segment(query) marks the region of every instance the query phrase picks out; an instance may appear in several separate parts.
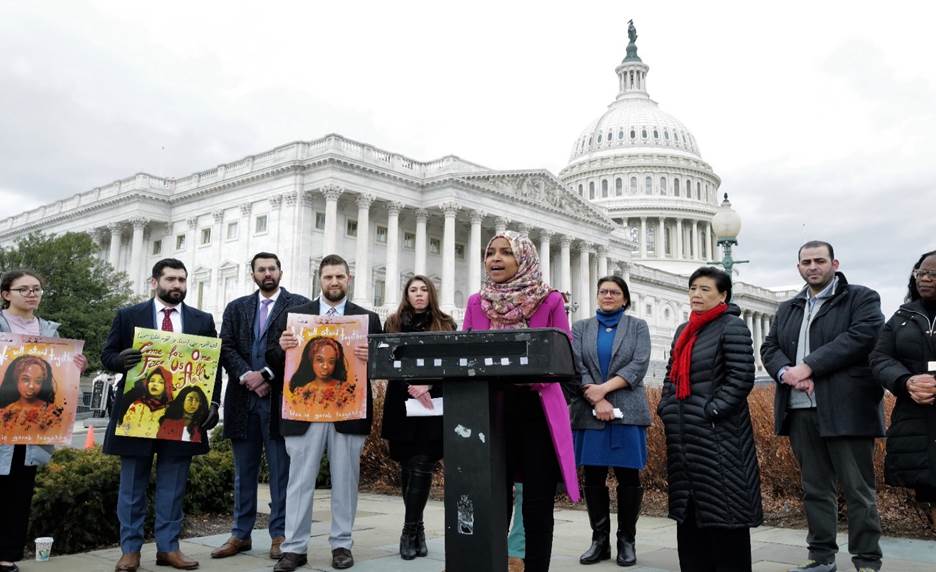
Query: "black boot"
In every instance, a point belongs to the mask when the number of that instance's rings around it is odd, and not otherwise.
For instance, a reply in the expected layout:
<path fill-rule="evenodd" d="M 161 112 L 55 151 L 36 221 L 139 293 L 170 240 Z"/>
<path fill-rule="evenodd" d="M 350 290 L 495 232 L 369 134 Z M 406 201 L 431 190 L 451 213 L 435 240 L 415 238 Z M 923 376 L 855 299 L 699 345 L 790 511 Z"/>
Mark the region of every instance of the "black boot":
<path fill-rule="evenodd" d="M 400 541 L 400 555 L 403 560 L 410 560 L 415 559 L 417 554 L 416 537 L 416 523 L 404 523 Z"/>
<path fill-rule="evenodd" d="M 593 532 L 591 546 L 581 555 L 579 562 L 584 565 L 593 564 L 610 559 L 611 555 L 610 542 L 610 521 L 609 492 L 607 486 L 584 486 L 584 492 L 590 524 Z"/>
<path fill-rule="evenodd" d="M 643 488 L 638 486 L 617 486 L 618 525 L 617 536 L 617 546 L 618 554 L 616 560 L 617 565 L 626 567 L 636 565 L 635 537 L 636 533 L 636 525 L 640 512 L 642 502 Z"/>
<path fill-rule="evenodd" d="M 427 556 L 428 552 L 425 535 L 424 524 L 422 521 L 416 522 L 416 556 L 421 557 Z"/>
<path fill-rule="evenodd" d="M 435 463 L 430 461 L 416 461 L 411 463 L 406 490 L 404 491 L 405 521 L 413 523 L 414 531 L 414 543 L 415 555 L 422 557 L 427 555 L 428 551 L 425 540 L 425 533 L 423 523 L 423 512 L 429 496 Z"/>

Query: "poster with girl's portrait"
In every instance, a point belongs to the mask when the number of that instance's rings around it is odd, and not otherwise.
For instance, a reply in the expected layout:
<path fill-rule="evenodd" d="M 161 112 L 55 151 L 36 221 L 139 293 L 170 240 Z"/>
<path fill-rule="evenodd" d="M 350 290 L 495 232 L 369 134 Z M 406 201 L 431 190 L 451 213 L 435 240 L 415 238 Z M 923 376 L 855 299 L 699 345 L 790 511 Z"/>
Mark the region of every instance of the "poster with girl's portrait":
<path fill-rule="evenodd" d="M 0 444 L 7 445 L 21 444 L 42 445 L 66 444 L 70 442 L 77 409 L 81 370 L 74 362 L 74 357 L 82 352 L 84 341 L 5 333 L 0 333 L 0 420 Z"/>
<path fill-rule="evenodd" d="M 289 313 L 287 317 L 287 326 L 299 339 L 299 346 L 286 352 L 282 410 L 283 419 L 311 422 L 334 422 L 366 418 L 367 369 L 366 362 L 355 357 L 354 348 L 367 346 L 368 315 L 337 316 L 332 317 Z"/>
<path fill-rule="evenodd" d="M 219 360 L 221 339 L 136 327 L 132 346 L 141 350 L 142 360 L 127 373 L 123 393 L 113 412 L 118 416 L 115 435 L 198 443 L 207 442 L 208 436 L 204 428 L 209 412 Z"/>

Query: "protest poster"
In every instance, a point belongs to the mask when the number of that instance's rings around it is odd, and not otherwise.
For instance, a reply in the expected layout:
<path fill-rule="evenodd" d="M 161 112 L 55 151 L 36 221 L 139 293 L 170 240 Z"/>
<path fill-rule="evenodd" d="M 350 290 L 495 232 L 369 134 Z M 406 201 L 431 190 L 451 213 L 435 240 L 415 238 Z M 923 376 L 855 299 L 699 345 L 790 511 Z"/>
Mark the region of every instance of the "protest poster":
<path fill-rule="evenodd" d="M 0 333 L 0 445 L 26 444 L 35 445 L 68 444 L 71 439 L 78 403 L 81 372 L 74 362 L 74 357 L 82 352 L 84 341 L 7 333 Z"/>
<path fill-rule="evenodd" d="M 283 419 L 311 422 L 334 422 L 366 418 L 367 372 L 366 362 L 355 357 L 353 349 L 367 346 L 368 315 L 336 316 L 321 316 L 289 313 L 287 317 L 287 329 L 296 335 L 300 342 L 298 346 L 286 352 L 282 412 Z"/>
<path fill-rule="evenodd" d="M 134 331 L 133 347 L 141 350 L 142 360 L 127 373 L 124 382 L 124 392 L 114 410 L 118 416 L 115 434 L 121 436 L 196 442 L 207 442 L 207 434 L 203 427 L 208 416 L 219 362 L 221 339 L 138 327 Z"/>

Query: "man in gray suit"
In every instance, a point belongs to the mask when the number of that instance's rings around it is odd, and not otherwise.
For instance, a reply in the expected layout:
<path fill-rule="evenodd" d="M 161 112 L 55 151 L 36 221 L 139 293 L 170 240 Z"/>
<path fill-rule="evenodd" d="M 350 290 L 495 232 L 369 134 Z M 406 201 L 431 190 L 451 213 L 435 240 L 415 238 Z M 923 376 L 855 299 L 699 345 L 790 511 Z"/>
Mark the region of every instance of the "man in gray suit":
<path fill-rule="evenodd" d="M 332 567 L 343 570 L 354 565 L 351 534 L 357 506 L 360 456 L 366 438 L 370 433 L 373 408 L 370 383 L 367 379 L 366 419 L 327 423 L 311 423 L 281 419 L 280 427 L 290 459 L 289 476 L 286 498 L 285 540 L 282 545 L 282 556 L 274 568 L 274 572 L 290 572 L 307 563 L 307 551 L 311 528 L 314 490 L 323 453 L 327 450 L 331 480 L 331 526 L 329 541 L 332 551 Z M 287 313 L 336 316 L 349 315 L 367 315 L 369 319 L 368 333 L 380 333 L 382 329 L 378 315 L 348 301 L 347 292 L 351 278 L 347 262 L 338 255 L 327 255 L 320 263 L 319 273 L 321 296 L 313 302 L 290 308 L 281 314 L 270 329 L 267 362 L 274 373 L 277 403 L 281 403 L 284 378 L 285 351 L 299 346 L 298 337 L 286 330 Z M 355 348 L 355 357 L 367 360 L 367 347 Z"/>

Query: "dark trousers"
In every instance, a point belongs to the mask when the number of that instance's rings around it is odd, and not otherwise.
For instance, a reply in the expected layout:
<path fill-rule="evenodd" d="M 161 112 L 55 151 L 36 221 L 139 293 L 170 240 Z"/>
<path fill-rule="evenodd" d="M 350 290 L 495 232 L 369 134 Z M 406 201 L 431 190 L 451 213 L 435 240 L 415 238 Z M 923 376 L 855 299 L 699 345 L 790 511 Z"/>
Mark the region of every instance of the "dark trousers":
<path fill-rule="evenodd" d="M 546 419 L 539 401 L 539 397 L 535 392 L 522 388 L 506 392 L 507 436 L 507 488 L 508 494 L 506 499 L 507 513 L 505 531 L 509 528 L 512 509 L 512 485 L 516 476 L 523 484 L 522 513 L 525 532 L 525 545 L 524 567 L 526 572 L 545 572 L 549 570 L 554 526 L 554 503 L 557 486 L 561 475 Z"/>
<path fill-rule="evenodd" d="M 606 487 L 608 471 L 609 467 L 599 466 L 583 465 L 584 485 L 590 487 Z M 635 469 L 620 467 L 611 467 L 614 473 L 619 486 L 627 486 L 640 487 L 640 482 L 639 469 Z"/>
<path fill-rule="evenodd" d="M 156 455 L 156 475 L 154 504 L 155 512 L 155 538 L 158 552 L 170 552 L 178 550 L 184 517 L 183 504 L 191 460 L 191 456 L 176 456 Z M 143 456 L 122 456 L 117 511 L 120 528 L 120 545 L 123 553 L 139 553 L 144 541 L 144 524 L 147 514 L 147 490 L 155 455 Z"/>
<path fill-rule="evenodd" d="M 247 434 L 245 439 L 231 439 L 235 465 L 234 500 L 234 524 L 232 528 L 232 536 L 244 540 L 250 538 L 256 521 L 257 509 L 257 491 L 261 459 L 261 455 L 265 450 L 269 473 L 269 482 L 271 497 L 270 507 L 269 534 L 273 538 L 285 536 L 285 514 L 286 492 L 289 474 L 289 461 L 283 437 L 270 433 L 271 401 L 269 397 L 261 398 L 253 393 L 249 396 L 248 409 Z"/>
<path fill-rule="evenodd" d="M 847 505 L 849 541 L 848 548 L 856 568 L 868 567 L 880 569 L 882 553 L 879 543 L 881 528 L 876 503 L 873 463 L 874 439 L 867 437 L 846 437 L 824 438 L 820 436 L 816 412 L 813 408 L 789 411 L 790 443 L 800 467 L 808 529 L 807 541 L 810 559 L 820 562 L 832 562 L 838 550 L 836 539 L 838 510 L 836 481 L 841 482 Z"/>
<path fill-rule="evenodd" d="M 24 466 L 25 458 L 25 445 L 15 445 L 14 452 L 9 475 L 0 476 L 0 488 L 4 501 L 4 515 L 0 520 L 0 561 L 15 562 L 22 559 L 27 537 L 27 531 L 34 488 L 37 468 L 33 466 Z"/>
<path fill-rule="evenodd" d="M 750 528 L 701 528 L 697 525 L 694 502 L 690 501 L 687 510 L 685 520 L 682 524 L 677 524 L 677 546 L 681 572 L 750 572 L 752 568 Z"/>

